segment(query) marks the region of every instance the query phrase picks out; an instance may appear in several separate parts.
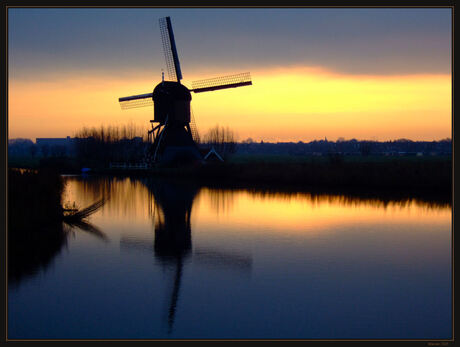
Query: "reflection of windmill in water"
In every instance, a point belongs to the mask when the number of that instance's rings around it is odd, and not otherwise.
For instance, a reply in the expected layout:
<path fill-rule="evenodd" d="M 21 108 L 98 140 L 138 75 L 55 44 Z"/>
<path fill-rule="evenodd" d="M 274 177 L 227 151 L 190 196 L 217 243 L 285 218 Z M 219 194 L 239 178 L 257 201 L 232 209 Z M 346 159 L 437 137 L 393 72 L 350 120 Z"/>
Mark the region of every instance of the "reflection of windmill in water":
<path fill-rule="evenodd" d="M 213 266 L 228 270 L 233 269 L 240 271 L 250 271 L 252 264 L 252 258 L 247 255 L 225 252 L 214 249 L 192 249 L 191 226 L 190 218 L 193 202 L 199 190 L 198 187 L 188 184 L 176 182 L 149 180 L 144 183 L 152 193 L 155 201 L 153 209 L 155 239 L 152 246 L 152 241 L 146 240 L 133 239 L 128 236 L 120 238 L 120 246 L 125 249 L 142 250 L 153 250 L 155 257 L 164 268 L 171 270 L 172 287 L 169 294 L 167 308 L 168 333 L 172 332 L 179 295 L 184 267 L 189 259 L 200 264 Z"/>
<path fill-rule="evenodd" d="M 176 160 L 191 160 L 202 159 L 196 143 L 200 141 L 190 105 L 192 92 L 196 93 L 243 86 L 252 84 L 249 72 L 192 82 L 192 90 L 181 84 L 182 75 L 173 33 L 170 17 L 160 18 L 160 28 L 168 73 L 170 81 L 164 81 L 164 76 L 159 84 L 154 89 L 151 93 L 118 98 L 122 109 L 154 105 L 154 119 L 150 121 L 153 127 L 148 132 L 150 144 L 148 159 L 152 162 L 170 162 Z M 154 128 L 153 123 L 159 123 Z"/>

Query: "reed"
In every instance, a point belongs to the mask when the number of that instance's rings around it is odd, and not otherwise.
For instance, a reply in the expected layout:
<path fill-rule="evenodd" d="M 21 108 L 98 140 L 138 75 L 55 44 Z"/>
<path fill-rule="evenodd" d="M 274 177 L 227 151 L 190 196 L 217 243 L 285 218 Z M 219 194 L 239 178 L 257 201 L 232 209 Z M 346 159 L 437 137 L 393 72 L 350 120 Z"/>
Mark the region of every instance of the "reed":
<path fill-rule="evenodd" d="M 104 197 L 87 207 L 82 209 L 67 209 L 62 206 L 62 196 L 65 186 L 64 181 L 57 171 L 46 169 L 39 170 L 17 169 L 8 169 L 8 224 L 10 229 L 19 230 L 27 230 L 31 229 L 36 230 L 43 226 L 47 226 L 62 222 L 69 224 L 73 224 L 83 221 L 102 207 L 108 199 Z M 39 228 L 30 228 L 31 224 Z"/>
<path fill-rule="evenodd" d="M 80 222 L 85 219 L 98 210 L 104 205 L 107 199 L 104 197 L 87 207 L 80 210 L 76 209 L 64 209 L 63 221 L 69 224 L 76 223 Z"/>

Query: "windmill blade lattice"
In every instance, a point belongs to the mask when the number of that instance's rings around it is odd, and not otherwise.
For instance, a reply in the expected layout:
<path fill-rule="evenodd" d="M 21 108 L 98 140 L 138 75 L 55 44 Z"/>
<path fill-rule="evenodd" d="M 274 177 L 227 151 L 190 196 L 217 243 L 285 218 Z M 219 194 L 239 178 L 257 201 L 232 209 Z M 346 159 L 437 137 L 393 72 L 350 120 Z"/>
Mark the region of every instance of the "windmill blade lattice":
<path fill-rule="evenodd" d="M 125 97 L 123 97 L 119 98 L 119 102 L 122 109 L 127 109 L 141 107 L 148 106 L 152 106 L 153 104 L 152 93 L 145 93 L 147 94 L 136 95 Z"/>
<path fill-rule="evenodd" d="M 217 90 L 221 89 L 232 88 L 249 85 L 252 85 L 251 77 L 249 72 L 219 77 L 201 80 L 196 81 L 192 82 L 192 87 L 191 91 L 197 93 L 201 92 Z"/>
<path fill-rule="evenodd" d="M 120 102 L 120 105 L 122 110 L 134 108 L 144 107 L 149 106 L 153 106 L 153 102 L 152 98 L 146 98 L 142 99 L 132 100 L 128 101 Z"/>
<path fill-rule="evenodd" d="M 179 82 L 182 78 L 178 56 L 171 24 L 170 17 L 159 18 L 160 29 L 163 47 L 167 67 L 168 75 L 170 80 Z"/>

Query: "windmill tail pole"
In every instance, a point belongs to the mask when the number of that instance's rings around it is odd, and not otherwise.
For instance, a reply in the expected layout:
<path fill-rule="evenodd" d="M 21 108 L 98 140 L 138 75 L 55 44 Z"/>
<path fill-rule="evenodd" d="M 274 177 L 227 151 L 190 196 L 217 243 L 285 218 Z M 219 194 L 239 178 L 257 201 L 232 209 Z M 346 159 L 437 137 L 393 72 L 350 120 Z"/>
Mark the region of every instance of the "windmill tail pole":
<path fill-rule="evenodd" d="M 191 118 L 190 127 L 191 129 L 192 137 L 197 144 L 201 143 L 200 138 L 194 116 L 192 109 L 190 110 Z"/>
<path fill-rule="evenodd" d="M 158 161 L 157 160 L 157 154 L 162 138 L 167 126 L 168 119 L 169 115 L 166 116 L 165 124 L 164 128 L 160 135 L 155 151 L 154 156 L 154 162 Z"/>

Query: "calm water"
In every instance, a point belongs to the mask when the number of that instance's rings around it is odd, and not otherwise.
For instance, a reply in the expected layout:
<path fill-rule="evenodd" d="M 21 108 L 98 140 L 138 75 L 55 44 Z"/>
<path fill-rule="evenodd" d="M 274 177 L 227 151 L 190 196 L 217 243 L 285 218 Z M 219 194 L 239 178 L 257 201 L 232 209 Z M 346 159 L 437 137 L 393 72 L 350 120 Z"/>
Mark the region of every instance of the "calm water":
<path fill-rule="evenodd" d="M 68 177 L 64 201 L 75 201 L 78 206 L 85 207 L 104 195 L 111 199 L 88 220 L 93 227 L 66 229 L 69 233 L 53 248 L 40 250 L 49 261 L 36 264 L 36 256 L 23 260 L 31 271 L 8 283 L 8 338 L 85 339 L 105 338 L 122 339 L 188 338 L 327 339 L 451 339 L 452 318 L 451 285 L 451 207 L 414 201 L 386 202 L 328 195 L 255 193 L 242 190 L 216 190 L 151 180 Z"/>

